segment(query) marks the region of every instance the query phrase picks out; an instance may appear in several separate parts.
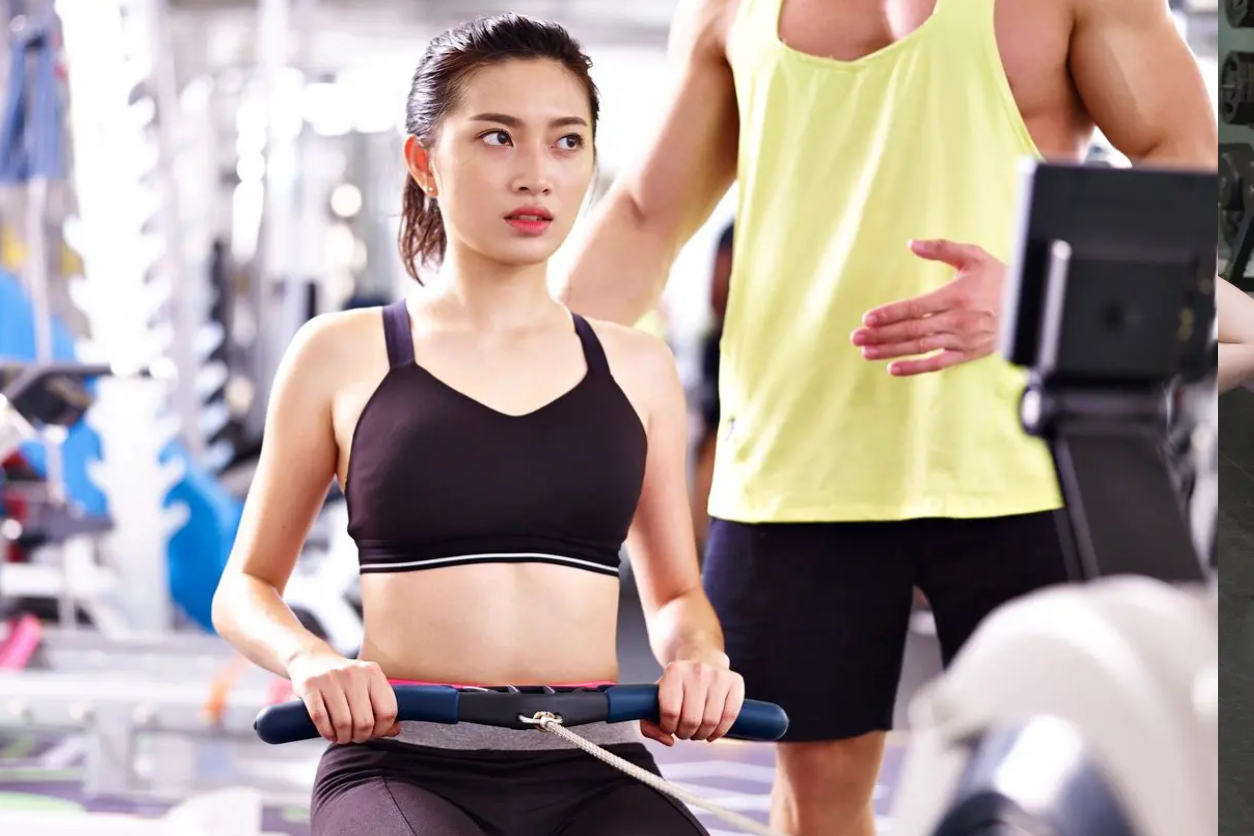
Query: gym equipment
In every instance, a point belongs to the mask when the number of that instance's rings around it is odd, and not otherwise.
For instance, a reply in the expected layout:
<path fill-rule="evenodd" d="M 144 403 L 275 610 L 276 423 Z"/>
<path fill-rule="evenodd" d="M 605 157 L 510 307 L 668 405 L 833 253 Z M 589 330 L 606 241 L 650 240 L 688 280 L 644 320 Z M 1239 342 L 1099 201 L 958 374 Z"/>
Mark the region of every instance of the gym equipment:
<path fill-rule="evenodd" d="M 1219 205 L 1221 210 L 1230 211 L 1243 211 L 1247 202 L 1246 196 L 1247 192 L 1246 183 L 1249 178 L 1249 167 L 1254 161 L 1254 148 L 1245 143 L 1224 143 L 1219 146 L 1220 155 L 1219 176 Z"/>
<path fill-rule="evenodd" d="M 1195 696 L 1219 654 L 1215 608 L 1201 592 L 1176 589 L 1149 578 L 1119 577 L 1037 592 L 1007 605 L 989 617 L 943 676 L 922 688 L 910 705 L 911 736 L 893 815 L 893 836 L 1183 836 L 1217 833 L 1217 731 L 1209 730 Z"/>
<path fill-rule="evenodd" d="M 18 448 L 38 467 L 44 445 L 35 442 L 34 424 L 61 429 L 64 489 L 61 503 L 35 505 L 45 519 L 49 542 L 60 542 L 74 530 L 72 524 L 53 519 L 57 515 L 92 521 L 85 533 L 102 534 L 117 527 L 111 511 L 119 508 L 137 520 L 153 515 L 153 508 L 133 508 L 141 481 L 132 460 L 129 484 L 119 472 L 119 489 L 107 491 L 114 498 L 110 504 L 90 478 L 100 476 L 100 439 L 88 424 L 99 420 L 99 392 L 115 384 L 126 388 L 104 410 L 118 409 L 117 423 L 136 436 L 151 435 L 133 415 L 146 403 L 161 399 L 162 392 L 135 387 L 131 381 L 148 378 L 170 381 L 174 372 L 169 362 L 158 362 L 149 369 L 129 370 L 112 365 L 75 363 L 72 359 L 72 343 L 66 342 L 70 359 L 44 364 L 25 362 L 0 363 L 0 386 L 5 386 L 5 397 L 0 402 L 0 459 Z M 151 521 L 151 528 L 168 519 L 177 524 L 177 509 L 185 509 L 185 520 L 155 554 L 162 557 L 172 600 L 193 623 L 211 632 L 211 599 L 235 538 L 243 503 L 225 490 L 206 470 L 193 464 L 181 445 L 169 441 L 153 463 L 163 471 L 180 468 L 184 475 L 170 486 L 164 500 L 162 517 Z M 14 335 L 30 325 L 17 322 L 19 308 L 5 308 L 0 328 L 14 323 L 13 331 L 0 330 L 0 349 L 7 345 L 18 358 L 31 354 Z M 146 582 L 137 585 L 137 593 L 151 599 L 152 578 L 140 564 L 134 572 Z M 123 550 L 130 561 L 138 560 L 137 547 Z M 0 276 L 0 302 L 6 298 L 4 283 Z M 304 590 L 303 575 L 296 592 Z"/>
<path fill-rule="evenodd" d="M 1248 291 L 1250 287 L 1245 275 L 1250 258 L 1254 251 L 1254 238 L 1250 235 L 1254 211 L 1254 149 L 1247 143 L 1221 143 L 1219 147 L 1219 188 L 1218 203 L 1220 234 L 1223 241 L 1229 248 L 1228 259 L 1220 275 L 1237 286 Z"/>
<path fill-rule="evenodd" d="M 158 819 L 139 818 L 131 815 L 43 810 L 13 810 L 0 807 L 0 832 L 15 834 L 39 834 L 43 836 L 159 836 L 285 836 L 285 834 L 267 834 L 261 830 L 262 806 L 260 795 L 254 791 L 238 788 L 206 793 L 180 804 Z"/>
<path fill-rule="evenodd" d="M 14 435 L 25 437 L 7 446 L 0 446 L 0 458 L 6 457 L 17 450 L 21 443 L 36 435 L 36 427 L 71 427 L 80 420 L 92 403 L 93 397 L 87 385 L 89 380 L 105 376 L 149 378 L 154 376 L 149 369 L 125 370 L 112 365 L 59 362 L 40 364 L 0 362 L 0 409 L 6 410 L 5 417 L 6 430 Z"/>
<path fill-rule="evenodd" d="M 520 730 L 536 729 L 557 735 L 575 746 L 661 792 L 708 811 L 747 832 L 768 836 L 784 836 L 745 816 L 711 802 L 630 763 L 571 731 L 571 727 L 597 722 L 615 723 L 659 719 L 658 685 L 610 685 L 593 688 L 538 686 L 463 687 L 420 685 L 394 685 L 399 720 L 455 724 L 462 721 Z M 302 701 L 294 701 L 266 709 L 256 718 L 258 736 L 270 743 L 285 743 L 319 737 Z M 734 739 L 776 741 L 788 730 L 788 718 L 782 707 L 769 703 L 746 699 L 727 737 Z"/>
<path fill-rule="evenodd" d="M 118 605 L 120 579 L 108 564 L 100 565 L 82 533 L 98 533 L 109 526 L 109 518 L 84 518 L 66 503 L 46 502 L 29 506 L 53 509 L 38 519 L 28 515 L 24 524 L 43 526 L 42 537 L 62 553 L 52 564 L 5 564 L 0 567 L 0 593 L 20 599 L 45 598 L 61 603 L 63 629 L 48 629 L 29 616 L 11 624 L 8 639 L 0 642 L 0 670 L 21 671 L 21 675 L 0 676 L 0 725 L 35 726 L 83 733 L 86 747 L 84 790 L 88 796 L 123 795 L 178 799 L 217 780 L 226 781 L 259 745 L 251 735 L 251 717 L 274 698 L 275 677 L 260 670 L 233 671 L 238 656 L 226 642 L 202 633 L 134 633 L 124 608 Z M 131 377 L 162 377 L 160 370 L 120 370 L 103 364 L 0 364 L 0 432 L 10 439 L 2 453 L 40 432 L 76 424 L 92 403 L 88 382 L 117 379 L 119 372 Z M 205 774 L 196 751 L 206 737 L 218 741 L 220 775 Z M 271 781 L 273 795 L 286 801 L 302 797 L 286 780 Z M 78 611 L 87 614 L 94 629 L 74 629 Z M 341 625 L 349 641 L 360 642 L 360 619 L 356 635 Z M 318 614 L 318 604 L 312 599 L 305 608 Z M 189 684 L 170 689 L 169 680 Z M 84 694 L 84 682 L 91 682 L 90 694 Z"/>
<path fill-rule="evenodd" d="M 1246 274 L 1251 257 L 1254 253 L 1254 237 L 1250 234 L 1254 226 L 1254 213 L 1247 213 L 1240 218 L 1230 246 L 1228 259 L 1219 275 L 1248 293 L 1253 289 Z"/>
<path fill-rule="evenodd" d="M 1220 155 L 1219 170 L 1219 206 L 1221 233 L 1224 241 L 1231 246 L 1236 240 L 1241 222 L 1247 212 L 1247 207 L 1254 208 L 1254 148 L 1245 143 L 1224 143 L 1219 146 Z"/>
<path fill-rule="evenodd" d="M 67 123 L 74 142 L 75 165 L 70 173 L 75 199 L 74 236 L 81 244 L 85 280 L 74 295 L 88 321 L 93 346 L 110 359 L 173 363 L 179 374 L 169 392 L 139 391 L 118 381 L 102 381 L 86 422 L 99 437 L 100 453 L 90 476 L 108 498 L 113 525 L 107 545 L 126 565 L 126 575 L 146 580 L 124 586 L 125 608 L 138 629 L 167 630 L 184 616 L 211 632 L 210 603 L 237 527 L 241 505 L 211 478 L 224 454 L 206 442 L 218 430 L 221 413 L 200 408 L 225 378 L 222 365 L 207 358 L 221 341 L 221 326 L 211 322 L 208 273 L 210 213 L 192 211 L 180 201 L 179 180 L 215 170 L 211 164 L 174 171 L 184 146 L 176 147 L 180 103 L 168 45 L 169 27 L 160 20 L 165 4 L 130 0 L 67 1 L 57 6 L 64 41 L 69 107 Z M 212 139 L 190 131 L 195 147 L 203 152 Z M 188 231 L 202 231 L 201 246 L 188 247 Z M 173 594 L 150 595 L 153 587 Z"/>
<path fill-rule="evenodd" d="M 1254 27 L 1254 8 L 1248 0 L 1224 0 L 1225 13 L 1230 26 L 1234 28 Z"/>
<path fill-rule="evenodd" d="M 1152 439 L 1163 434 L 1162 392 L 1180 378 L 1214 375 L 1214 239 L 1200 209 L 1215 185 L 1210 175 L 1142 169 L 1104 170 L 1036 162 L 1025 165 L 1019 227 L 1009 267 L 1001 346 L 1008 359 L 1033 371 L 1021 406 L 1025 430 L 1048 441 L 1064 488 L 1074 575 L 1089 582 L 1043 590 L 1010 603 L 987 618 L 945 674 L 925 687 L 911 704 L 912 733 L 893 823 L 893 836 L 1191 836 L 1217 832 L 1217 607 L 1202 570 L 1210 555 L 1190 531 L 1189 509 L 1172 488 L 1168 466 Z"/>
<path fill-rule="evenodd" d="M 534 728 L 540 715 L 549 714 L 564 726 L 571 727 L 597 722 L 615 723 L 659 719 L 658 687 L 654 685 L 611 685 L 595 687 L 507 686 L 477 688 L 430 685 L 395 685 L 394 690 L 397 701 L 399 721 L 420 721 L 450 724 L 465 722 L 522 730 Z M 255 728 L 259 737 L 267 743 L 278 744 L 319 738 L 319 734 L 302 701 L 295 700 L 264 709 L 256 718 Z M 740 713 L 727 736 L 734 739 L 769 741 L 778 740 L 787 730 L 789 721 L 786 712 L 775 704 L 746 699 Z"/>
<path fill-rule="evenodd" d="M 347 530 L 348 518 L 347 507 L 342 496 L 329 497 L 306 540 L 298 562 L 284 590 L 284 600 L 304 625 L 342 654 L 351 658 L 356 656 L 361 644 L 363 628 L 360 600 L 360 578 L 357 548 Z"/>
<path fill-rule="evenodd" d="M 117 597 L 120 580 L 108 565 L 100 565 L 73 522 L 49 527 L 42 535 L 63 553 L 53 565 L 4 564 L 0 569 L 0 592 L 20 598 L 47 598 L 61 603 L 63 629 L 47 629 L 30 617 L 14 622 L 7 641 L 0 641 L 0 671 L 22 671 L 21 676 L 0 676 L 0 726 L 40 727 L 82 733 L 86 749 L 84 792 L 88 797 L 121 796 L 179 799 L 207 786 L 235 780 L 262 747 L 252 734 L 252 716 L 275 700 L 276 677 L 248 665 L 241 671 L 236 651 L 218 638 L 196 632 L 136 633 Z M 115 380 L 117 369 L 102 365 L 60 363 L 0 365 L 0 431 L 16 439 L 7 449 L 40 430 L 76 424 L 91 404 L 90 379 Z M 343 652 L 352 653 L 361 641 L 361 620 L 345 594 L 357 571 L 353 553 L 331 554 L 332 545 L 343 545 L 335 530 L 344 528 L 342 503 L 330 506 L 319 523 L 327 532 L 311 537 L 312 560 L 303 559 L 287 592 L 288 602 Z M 269 767 L 256 781 L 276 801 L 305 803 L 300 766 L 276 770 L 272 754 Z M 206 771 L 200 751 L 208 739 L 216 751 L 217 766 Z M 189 503 L 216 496 L 206 487 L 183 496 Z M 76 612 L 86 612 L 94 629 L 73 629 Z M 63 517 L 77 521 L 69 505 L 43 503 Z M 194 511 L 181 537 L 212 514 Z M 125 372 L 129 377 L 164 377 L 165 370 Z M 171 584 L 177 596 L 180 578 L 172 573 Z M 187 478 L 206 478 L 192 467 Z M 98 528 L 108 527 L 109 519 L 99 517 Z M 238 513 L 236 501 L 224 513 Z M 188 684 L 169 688 L 170 680 Z"/>
<path fill-rule="evenodd" d="M 257 740 L 252 724 L 259 711 L 273 703 L 275 676 L 251 665 L 231 671 L 238 676 L 227 695 L 214 694 L 213 682 L 235 655 L 225 643 L 211 636 L 182 636 L 163 639 L 133 639 L 120 645 L 111 640 L 94 640 L 85 630 L 80 636 L 61 632 L 44 637 L 39 654 L 58 663 L 82 666 L 76 671 L 27 669 L 16 673 L 0 671 L 0 725 L 82 734 L 85 758 L 82 791 L 87 798 L 121 797 L 162 802 L 179 801 L 199 792 L 248 782 L 272 804 L 305 804 L 318 747 L 299 743 L 289 750 L 269 748 Z"/>
<path fill-rule="evenodd" d="M 83 421 L 67 427 L 60 444 L 62 455 L 61 481 L 66 499 L 81 507 L 88 515 L 106 515 L 108 503 L 102 491 L 91 480 L 88 473 L 89 463 L 100 457 L 100 438 Z M 9 361 L 35 361 L 36 351 L 34 306 L 16 277 L 0 270 L 0 356 Z M 54 317 L 51 328 L 52 350 L 49 362 L 75 362 L 76 358 L 73 336 L 63 322 Z M 27 443 L 20 448 L 23 456 L 40 475 L 46 472 L 45 450 L 43 444 Z"/>
<path fill-rule="evenodd" d="M 202 470 L 188 464 L 185 477 L 171 491 L 170 502 L 184 504 L 189 510 L 187 522 L 170 540 L 170 593 L 197 625 L 209 625 L 212 595 L 229 554 L 242 505 Z M 351 653 L 361 644 L 361 613 L 351 605 L 358 584 L 354 545 L 347 536 L 346 510 L 342 502 L 327 502 L 286 590 L 287 601 L 303 620 L 343 653 Z M 104 365 L 63 363 L 45 364 L 0 364 L 0 458 L 35 435 L 34 425 L 63 428 L 78 423 L 94 399 L 86 382 L 96 377 L 154 377 L 148 369 L 131 373 Z M 77 534 L 101 534 L 111 529 L 112 521 L 106 516 L 85 516 L 67 503 L 30 503 L 26 527 L 54 546 Z M 6 587 L 15 581 L 28 567 L 6 567 Z M 166 366 L 155 376 L 166 378 L 173 372 Z M 45 581 L 25 578 L 26 582 L 46 587 Z M 175 448 L 167 456 L 183 455 Z M 6 588 L 9 595 L 20 596 L 18 592 Z"/>
<path fill-rule="evenodd" d="M 19 527 L 8 532 L 12 538 L 22 537 L 59 552 L 58 558 L 45 565 L 33 558 L 25 564 L 6 564 L 0 567 L 0 593 L 10 599 L 44 599 L 58 601 L 61 624 L 68 627 L 76 624 L 80 610 L 102 628 L 121 629 L 126 619 L 106 602 L 117 589 L 117 579 L 112 572 L 97 565 L 89 539 L 105 534 L 113 524 L 106 514 L 87 514 L 52 485 L 45 495 L 25 502 L 26 516 Z M 54 429 L 63 430 L 77 424 L 93 401 L 88 382 L 101 377 L 114 376 L 145 378 L 154 376 L 149 369 L 123 370 L 109 365 L 55 362 L 46 364 L 0 363 L 0 460 Z"/>
<path fill-rule="evenodd" d="M 1254 53 L 1237 51 L 1231 51 L 1226 54 L 1220 69 L 1219 86 L 1219 108 L 1220 116 L 1225 123 L 1236 125 L 1248 125 L 1254 122 L 1254 78 L 1251 74 L 1251 65 L 1254 60 Z"/>
<path fill-rule="evenodd" d="M 1164 454 L 1168 400 L 1164 393 L 1180 376 L 1204 370 L 1209 360 L 1214 316 L 1215 234 L 1206 209 L 1217 185 L 1215 175 L 1159 170 L 1092 169 L 1077 165 L 1029 164 L 1023 177 L 1021 222 L 1008 271 L 1016 280 L 1008 285 L 1001 346 L 1009 362 L 1032 369 L 1019 412 L 1025 431 L 1049 443 L 1066 505 L 1072 511 L 1062 533 L 1072 577 L 1082 579 L 1125 573 L 1145 574 L 1175 582 L 1202 582 L 1204 570 L 1194 550 L 1184 508 Z"/>

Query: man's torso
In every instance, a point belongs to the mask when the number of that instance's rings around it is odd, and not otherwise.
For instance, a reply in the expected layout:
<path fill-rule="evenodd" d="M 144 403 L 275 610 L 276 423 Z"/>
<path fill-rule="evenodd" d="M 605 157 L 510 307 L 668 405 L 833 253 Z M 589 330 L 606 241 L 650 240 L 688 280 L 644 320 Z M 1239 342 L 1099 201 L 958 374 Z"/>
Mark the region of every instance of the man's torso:
<path fill-rule="evenodd" d="M 1069 5 L 1015 0 L 738 0 L 725 17 L 725 49 L 735 80 L 740 119 L 737 232 L 720 386 L 724 407 L 710 512 L 743 523 L 1000 516 L 1055 508 L 1059 500 L 1048 452 L 1019 427 L 1016 407 L 1023 374 L 994 356 L 919 378 L 892 379 L 882 363 L 865 362 L 848 338 L 867 309 L 934 290 L 952 278 L 952 268 L 922 262 L 905 251 L 910 238 L 943 238 L 979 245 L 1004 262 L 1010 247 L 1019 162 L 1024 157 L 1079 158 L 1093 132 L 1066 71 L 1072 15 Z"/>
<path fill-rule="evenodd" d="M 996 0 L 996 37 L 1004 70 L 1020 113 L 1036 145 L 1046 157 L 1073 158 L 1086 152 L 1094 126 L 1077 94 L 1067 64 L 1074 15 L 1071 2 L 1040 2 L 1036 0 Z M 792 49 L 810 55 L 848 61 L 869 55 L 909 35 L 931 16 L 939 0 L 854 0 L 845 3 L 828 0 L 776 0 L 780 4 L 776 35 Z M 723 19 L 723 45 L 729 61 L 733 26 L 742 0 L 729 0 Z"/>

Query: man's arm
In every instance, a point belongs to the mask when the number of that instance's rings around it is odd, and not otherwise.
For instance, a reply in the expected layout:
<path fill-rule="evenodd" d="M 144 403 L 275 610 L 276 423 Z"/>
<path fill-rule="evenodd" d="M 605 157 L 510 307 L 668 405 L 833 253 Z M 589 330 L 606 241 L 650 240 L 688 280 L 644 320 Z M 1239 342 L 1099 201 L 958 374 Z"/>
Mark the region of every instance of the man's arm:
<path fill-rule="evenodd" d="M 1100 130 L 1119 151 L 1133 161 L 1208 169 L 1217 169 L 1217 122 L 1198 64 L 1176 27 L 1166 0 L 1074 0 L 1076 15 L 1069 60 L 1071 72 L 1081 99 Z"/>
<path fill-rule="evenodd" d="M 706 220 L 734 180 L 738 133 L 738 118 L 732 75 L 725 56 L 725 39 L 736 0 L 683 0 L 673 21 L 669 50 L 677 77 L 660 129 L 635 163 L 621 173 L 605 197 L 594 207 L 583 239 L 573 242 L 575 252 L 568 274 L 559 278 L 560 295 L 573 310 L 591 317 L 632 325 L 656 305 L 679 250 Z"/>

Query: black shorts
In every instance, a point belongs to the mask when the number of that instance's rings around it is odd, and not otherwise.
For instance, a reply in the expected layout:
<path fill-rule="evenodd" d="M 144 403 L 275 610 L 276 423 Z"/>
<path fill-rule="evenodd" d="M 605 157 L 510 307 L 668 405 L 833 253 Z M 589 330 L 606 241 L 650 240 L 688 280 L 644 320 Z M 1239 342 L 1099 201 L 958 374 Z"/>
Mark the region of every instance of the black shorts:
<path fill-rule="evenodd" d="M 311 813 L 311 836 L 410 836 L 426 834 L 445 836 L 624 836 L 706 836 L 707 832 L 684 805 L 580 750 L 500 751 L 441 749 L 383 740 L 357 745 L 330 745 L 322 757 L 315 782 Z M 632 763 L 658 775 L 653 757 L 641 743 L 604 747 Z"/>
<path fill-rule="evenodd" d="M 891 727 L 916 585 L 925 594 L 933 611 L 944 664 L 948 664 L 989 612 L 1024 593 L 1068 581 L 1053 511 L 990 519 L 926 519 L 889 522 L 754 524 L 712 520 L 703 567 L 704 586 L 722 623 L 732 667 L 745 677 L 747 697 L 779 703 L 790 714 L 791 726 L 783 741 L 839 740 Z"/>

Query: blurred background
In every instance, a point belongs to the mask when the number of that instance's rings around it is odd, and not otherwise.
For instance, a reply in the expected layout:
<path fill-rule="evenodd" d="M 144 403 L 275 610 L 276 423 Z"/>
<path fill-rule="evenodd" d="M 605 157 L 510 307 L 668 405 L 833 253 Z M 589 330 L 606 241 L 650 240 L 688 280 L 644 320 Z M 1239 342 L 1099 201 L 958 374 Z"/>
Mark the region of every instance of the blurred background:
<path fill-rule="evenodd" d="M 1225 578 L 1219 589 L 1220 640 L 1224 649 L 1220 660 L 1221 722 L 1226 742 L 1220 751 L 1220 779 L 1219 808 L 1222 833 L 1254 833 L 1254 673 L 1249 662 L 1254 656 L 1254 565 L 1245 557 L 1254 552 L 1254 436 L 1238 429 L 1254 425 L 1254 391 L 1248 385 L 1226 393 L 1218 402 L 1221 426 L 1231 428 L 1220 435 L 1219 456 L 1220 490 L 1217 526 L 1220 552 L 1228 557 Z M 1254 291 L 1254 282 L 1249 274 L 1251 210 L 1254 204 L 1254 91 L 1240 80 L 1249 78 L 1249 68 L 1254 61 L 1254 18 L 1245 6 L 1243 14 L 1220 14 L 1219 28 L 1221 100 L 1219 130 L 1220 152 L 1220 265 L 1224 276 L 1247 293 Z M 1243 4 L 1225 2 L 1225 12 Z"/>
<path fill-rule="evenodd" d="M 34 437 L 0 412 L 0 669 L 14 675 L 0 681 L 0 805 L 165 816 L 172 805 L 227 786 L 264 787 L 265 830 L 300 835 L 316 751 L 259 747 L 248 732 L 255 709 L 274 698 L 276 683 L 244 665 L 210 634 L 209 603 L 232 542 L 258 451 L 270 383 L 286 345 L 300 325 L 319 313 L 391 302 L 410 287 L 395 246 L 404 173 L 401 154 L 404 101 L 417 60 L 430 36 L 476 15 L 512 10 L 564 23 L 591 54 L 603 104 L 595 201 L 653 130 L 668 82 L 664 47 L 676 0 L 518 0 L 509 4 L 448 0 L 0 0 L 0 382 L 13 383 L 32 362 L 104 363 L 159 372 L 156 380 L 119 376 L 45 381 L 30 388 L 26 408 L 57 431 Z M 717 286 L 729 267 L 723 241 L 732 213 L 734 190 L 680 255 L 660 308 L 639 325 L 667 339 L 679 365 L 692 408 L 692 503 L 700 537 L 712 442 L 701 414 L 710 396 L 709 337 L 718 329 Z M 342 497 L 332 491 L 287 594 L 301 618 L 348 654 L 359 640 L 355 550 L 347 537 Z M 1171 4 L 1218 102 L 1219 12 L 1217 1 Z M 656 676 L 625 563 L 622 681 L 648 681 Z M 902 704 L 938 667 L 927 611 L 920 606 L 903 681 Z M 740 809 L 761 812 L 768 775 L 745 763 L 738 786 L 722 785 L 693 765 L 675 775 L 742 798 Z M 1099 137 L 1090 155 L 1119 166 L 1127 163 Z M 890 804 L 895 754 L 889 753 L 882 802 Z M 233 835 L 245 836 L 249 800 L 244 798 Z"/>

